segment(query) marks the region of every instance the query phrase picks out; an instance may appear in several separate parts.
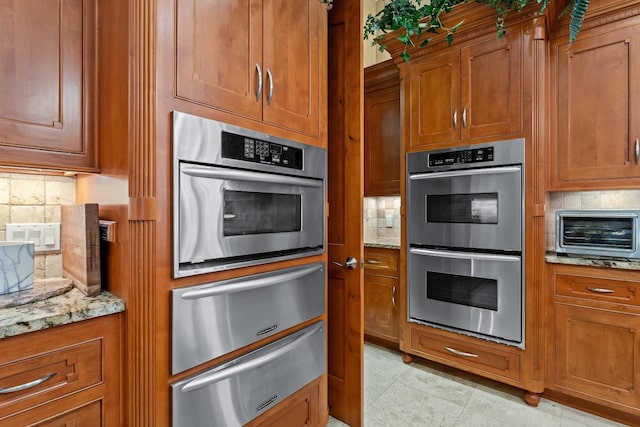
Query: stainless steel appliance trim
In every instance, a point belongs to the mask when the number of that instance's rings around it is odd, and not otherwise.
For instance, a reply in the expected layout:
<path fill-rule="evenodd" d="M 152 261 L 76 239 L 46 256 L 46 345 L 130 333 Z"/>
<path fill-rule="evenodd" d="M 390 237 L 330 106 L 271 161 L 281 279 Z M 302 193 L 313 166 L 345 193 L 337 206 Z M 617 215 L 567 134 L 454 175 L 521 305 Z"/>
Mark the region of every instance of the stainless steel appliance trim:
<path fill-rule="evenodd" d="M 241 280 L 233 279 L 228 283 L 214 286 L 202 289 L 188 291 L 180 295 L 180 298 L 185 300 L 202 298 L 245 291 L 258 288 L 262 288 L 279 284 L 286 281 L 293 280 L 309 275 L 314 272 L 324 270 L 324 264 L 315 264 L 315 265 L 277 274 L 272 276 L 246 280 Z"/>
<path fill-rule="evenodd" d="M 219 168 L 212 166 L 201 166 L 191 165 L 182 167 L 181 171 L 187 175 L 205 178 L 240 181 L 252 181 L 284 185 L 320 188 L 324 186 L 323 180 L 294 177 L 283 175 L 279 175 L 233 169 Z"/>
<path fill-rule="evenodd" d="M 456 251 L 423 249 L 415 248 L 410 248 L 410 252 L 418 255 L 433 256 L 445 258 L 460 259 L 491 261 L 508 262 L 520 262 L 522 257 L 518 256 L 504 255 L 467 252 L 460 252 Z"/>
<path fill-rule="evenodd" d="M 292 351 L 302 344 L 309 337 L 322 328 L 323 324 L 316 324 L 310 329 L 305 331 L 303 334 L 296 337 L 290 337 L 283 342 L 279 342 L 278 348 L 267 353 L 254 358 L 248 358 L 248 360 L 212 373 L 203 374 L 189 381 L 180 387 L 180 391 L 184 393 L 190 392 L 246 371 L 252 369 L 259 367 L 282 356 L 290 351 Z"/>
<path fill-rule="evenodd" d="M 520 166 L 510 166 L 506 167 L 497 167 L 480 169 L 439 172 L 409 175 L 409 180 L 416 180 L 454 177 L 480 175 L 494 174 L 509 173 L 520 172 L 521 170 Z"/>

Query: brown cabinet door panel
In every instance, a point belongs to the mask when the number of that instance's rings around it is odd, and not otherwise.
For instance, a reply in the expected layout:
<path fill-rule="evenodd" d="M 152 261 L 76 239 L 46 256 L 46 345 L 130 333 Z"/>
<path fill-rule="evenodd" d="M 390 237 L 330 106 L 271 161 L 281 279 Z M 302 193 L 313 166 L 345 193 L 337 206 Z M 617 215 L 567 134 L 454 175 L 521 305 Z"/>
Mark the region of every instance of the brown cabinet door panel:
<path fill-rule="evenodd" d="M 634 177 L 639 177 L 640 171 L 635 160 L 634 146 L 635 138 L 640 137 L 637 106 L 640 95 L 640 69 L 638 69 L 640 52 L 640 41 L 637 28 L 627 28 L 577 40 L 573 44 L 565 43 L 558 44 L 553 51 L 554 78 L 553 93 L 556 113 L 554 131 L 552 135 L 552 152 L 558 159 L 551 172 L 552 185 L 560 189 L 563 184 L 587 180 L 600 180 L 599 187 L 616 184 L 607 184 L 605 180 Z"/>
<path fill-rule="evenodd" d="M 216 1 L 200 0 L 177 0 L 177 71 L 176 92 L 177 96 L 198 103 L 243 115 L 255 119 L 261 119 L 262 96 L 258 97 L 260 86 L 265 79 L 262 63 L 262 0 L 220 0 Z M 260 73 L 264 74 L 263 79 L 259 79 Z"/>
<path fill-rule="evenodd" d="M 397 290 L 399 283 L 399 279 L 388 277 L 368 274 L 364 274 L 364 329 L 366 334 L 397 342 L 399 334 L 398 332 L 399 326 L 397 310 Z"/>
<path fill-rule="evenodd" d="M 313 136 L 319 136 L 319 109 L 320 47 L 319 24 L 320 2 L 316 0 L 302 1 L 278 0 L 264 0 L 263 13 L 264 25 L 263 32 L 264 36 L 263 57 L 264 70 L 263 121 Z"/>
<path fill-rule="evenodd" d="M 553 381 L 555 385 L 574 394 L 585 395 L 592 399 L 637 407 L 640 407 L 640 372 L 638 352 L 640 345 L 640 316 L 555 303 L 555 368 Z"/>
<path fill-rule="evenodd" d="M 462 112 L 458 110 L 460 99 L 460 60 L 459 51 L 456 51 L 421 61 L 415 60 L 416 62 L 410 65 L 410 91 L 409 97 L 411 116 L 411 131 L 410 148 L 423 147 L 435 144 L 450 142 L 458 139 Z"/>
<path fill-rule="evenodd" d="M 461 139 L 473 138 L 519 132 L 521 128 L 522 92 L 522 36 L 520 31 L 514 31 L 499 40 L 495 39 L 461 49 L 461 103 L 459 115 L 459 126 L 461 133 Z"/>

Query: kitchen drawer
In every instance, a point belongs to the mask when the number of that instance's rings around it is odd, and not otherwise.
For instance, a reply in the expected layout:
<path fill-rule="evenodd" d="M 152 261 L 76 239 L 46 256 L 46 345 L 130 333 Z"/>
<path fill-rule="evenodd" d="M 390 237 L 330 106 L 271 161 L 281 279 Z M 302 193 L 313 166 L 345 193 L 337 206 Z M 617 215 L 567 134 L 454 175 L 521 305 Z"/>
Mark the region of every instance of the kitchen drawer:
<path fill-rule="evenodd" d="M 51 419 L 34 424 L 33 427 L 70 427 L 75 426 L 79 427 L 88 426 L 98 426 L 102 425 L 101 416 L 102 412 L 101 407 L 101 401 L 96 401 Z"/>
<path fill-rule="evenodd" d="M 29 354 L 22 358 L 0 365 L 0 389 L 5 390 L 0 396 L 0 419 L 11 414 L 27 409 L 84 389 L 102 382 L 102 339 L 96 339 L 76 345 L 72 345 L 41 354 Z"/>
<path fill-rule="evenodd" d="M 449 365 L 468 370 L 475 373 L 489 373 L 493 375 L 518 381 L 520 377 L 520 356 L 517 354 L 488 347 L 434 332 L 427 331 L 418 326 L 412 326 L 410 335 L 412 352 L 422 357 Z"/>
<path fill-rule="evenodd" d="M 555 274 L 555 289 L 556 295 L 590 299 L 600 301 L 634 305 L 639 305 L 637 295 L 639 284 L 636 282 L 621 280 L 609 279 L 600 277 L 571 275 L 565 274 Z"/>
<path fill-rule="evenodd" d="M 243 425 L 266 412 L 326 372 L 325 329 L 323 320 L 247 354 L 204 372 L 176 383 L 172 385 L 172 417 L 173 425 L 183 427 L 218 426 L 230 427 Z"/>
<path fill-rule="evenodd" d="M 320 379 L 318 379 L 296 393 L 282 403 L 281 407 L 274 408 L 274 412 L 261 417 L 250 423 L 245 427 L 264 427 L 295 426 L 314 427 L 319 425 L 319 409 Z"/>
<path fill-rule="evenodd" d="M 172 290 L 173 319 L 172 324 L 172 374 L 178 373 L 317 317 L 325 313 L 325 263 L 315 263 L 306 265 L 196 286 Z"/>
<path fill-rule="evenodd" d="M 394 249 L 379 249 L 365 248 L 364 255 L 365 258 L 364 269 L 371 274 L 378 274 L 387 275 L 395 277 L 398 277 L 399 265 L 399 251 Z"/>

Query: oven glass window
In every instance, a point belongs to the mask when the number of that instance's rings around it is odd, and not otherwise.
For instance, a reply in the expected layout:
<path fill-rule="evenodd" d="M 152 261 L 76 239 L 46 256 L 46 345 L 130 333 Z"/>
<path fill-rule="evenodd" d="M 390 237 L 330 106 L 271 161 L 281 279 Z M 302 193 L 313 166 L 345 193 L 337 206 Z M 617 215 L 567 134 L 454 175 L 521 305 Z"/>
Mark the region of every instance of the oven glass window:
<path fill-rule="evenodd" d="M 497 280 L 434 272 L 427 271 L 426 299 L 435 300 L 496 311 L 498 308 L 498 285 Z"/>
<path fill-rule="evenodd" d="M 587 246 L 633 250 L 633 218 L 599 218 L 569 217 L 567 216 L 562 219 L 562 244 L 565 246 Z"/>
<path fill-rule="evenodd" d="M 427 195 L 426 202 L 426 208 L 427 222 L 434 223 L 458 223 L 481 224 L 498 224 L 498 193 L 473 193 L 471 194 L 456 194 L 434 195 Z"/>
<path fill-rule="evenodd" d="M 253 192 L 231 191 L 226 190 L 224 194 L 224 201 L 223 232 L 225 236 L 291 232 L 301 232 L 301 224 L 302 196 L 295 194 L 284 194 Z"/>

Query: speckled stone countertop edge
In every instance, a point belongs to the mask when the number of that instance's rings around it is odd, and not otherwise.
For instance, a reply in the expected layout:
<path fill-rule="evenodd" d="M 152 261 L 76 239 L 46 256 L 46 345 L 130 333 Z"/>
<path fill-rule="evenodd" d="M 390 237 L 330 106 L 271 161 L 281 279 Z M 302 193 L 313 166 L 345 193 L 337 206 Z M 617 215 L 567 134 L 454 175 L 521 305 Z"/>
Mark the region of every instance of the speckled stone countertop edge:
<path fill-rule="evenodd" d="M 390 243 L 369 242 L 365 242 L 364 247 L 379 248 L 394 249 L 398 249 L 398 251 L 401 247 L 400 244 Z"/>
<path fill-rule="evenodd" d="M 75 288 L 64 294 L 40 301 L 14 307 L 0 309 L 0 339 L 8 337 L 73 323 L 80 321 L 121 312 L 125 310 L 125 305 L 123 300 L 106 291 L 102 291 L 100 295 L 93 297 L 87 297 Z"/>
<path fill-rule="evenodd" d="M 605 259 L 569 256 L 559 256 L 554 252 L 547 252 L 544 259 L 549 263 L 573 265 L 586 266 L 600 267 L 630 270 L 640 270 L 640 261 L 625 260 L 617 259 Z"/>

